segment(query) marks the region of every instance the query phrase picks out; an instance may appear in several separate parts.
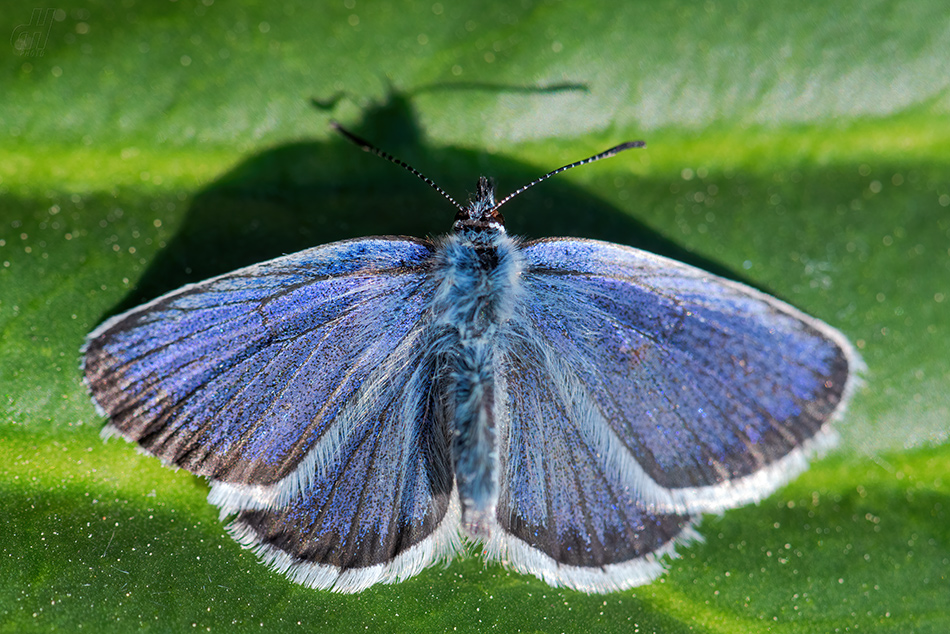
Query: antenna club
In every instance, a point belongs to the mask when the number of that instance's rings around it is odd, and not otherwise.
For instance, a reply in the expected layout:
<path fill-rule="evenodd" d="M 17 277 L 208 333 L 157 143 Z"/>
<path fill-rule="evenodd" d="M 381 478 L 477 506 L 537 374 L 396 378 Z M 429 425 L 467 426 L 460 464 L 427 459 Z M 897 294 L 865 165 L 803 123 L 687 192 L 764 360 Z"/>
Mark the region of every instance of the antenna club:
<path fill-rule="evenodd" d="M 634 141 L 626 142 L 606 151 L 613 153 L 618 153 L 625 150 L 635 148 L 641 148 L 646 147 L 646 142 L 642 140 L 638 140 Z"/>

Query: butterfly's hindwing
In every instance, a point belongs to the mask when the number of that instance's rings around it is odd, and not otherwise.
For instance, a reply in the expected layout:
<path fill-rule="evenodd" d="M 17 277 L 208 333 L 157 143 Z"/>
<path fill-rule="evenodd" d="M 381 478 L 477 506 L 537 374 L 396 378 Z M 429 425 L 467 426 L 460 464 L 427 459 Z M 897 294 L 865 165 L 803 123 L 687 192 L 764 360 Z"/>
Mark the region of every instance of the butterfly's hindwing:
<path fill-rule="evenodd" d="M 693 537 L 689 515 L 661 512 L 649 508 L 641 498 L 637 484 L 620 461 L 610 459 L 616 448 L 612 448 L 609 429 L 566 364 L 534 333 L 515 328 L 505 368 L 507 419 L 501 427 L 502 482 L 496 517 L 498 530 L 487 547 L 489 554 L 555 584 L 598 593 L 644 583 L 663 571 L 657 555 L 671 551 L 674 538 L 689 539 Z"/>
<path fill-rule="evenodd" d="M 460 548 L 458 503 L 455 495 L 448 432 L 438 412 L 439 400 L 433 389 L 436 357 L 427 357 L 424 345 L 397 353 L 409 357 L 402 372 L 384 366 L 370 380 L 372 397 L 360 390 L 341 416 L 352 419 L 343 423 L 352 430 L 324 464 L 318 466 L 318 476 L 304 495 L 277 509 L 243 510 L 230 528 L 241 543 L 257 549 L 261 557 L 302 584 L 346 592 L 361 590 L 373 583 L 398 581 L 441 559 L 449 558 Z"/>

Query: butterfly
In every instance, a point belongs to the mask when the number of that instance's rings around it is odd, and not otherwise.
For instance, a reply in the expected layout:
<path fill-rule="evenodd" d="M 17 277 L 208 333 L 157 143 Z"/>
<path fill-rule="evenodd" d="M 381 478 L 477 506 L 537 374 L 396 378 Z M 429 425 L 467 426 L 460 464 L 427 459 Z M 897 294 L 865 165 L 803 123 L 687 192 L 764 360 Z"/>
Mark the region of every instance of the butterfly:
<path fill-rule="evenodd" d="M 400 581 L 476 542 L 488 559 L 556 585 L 599 594 L 644 584 L 661 574 L 675 544 L 694 540 L 697 516 L 760 500 L 806 468 L 807 459 L 836 439 L 829 423 L 841 416 L 863 362 L 841 332 L 773 297 L 690 266 L 633 248 L 589 239 L 549 238 L 524 242 L 507 234 L 499 208 L 524 190 L 564 170 L 644 145 L 632 141 L 551 172 L 496 202 L 491 182 L 481 176 L 473 200 L 464 207 L 416 170 L 335 124 L 349 140 L 421 177 L 458 209 L 451 234 L 433 240 L 388 236 L 354 239 L 320 246 L 186 286 L 102 323 L 88 337 L 83 350 L 84 379 L 101 414 L 110 419 L 102 434 L 123 437 L 168 464 L 204 476 L 232 536 L 277 570 L 306 586 L 344 592 Z"/>

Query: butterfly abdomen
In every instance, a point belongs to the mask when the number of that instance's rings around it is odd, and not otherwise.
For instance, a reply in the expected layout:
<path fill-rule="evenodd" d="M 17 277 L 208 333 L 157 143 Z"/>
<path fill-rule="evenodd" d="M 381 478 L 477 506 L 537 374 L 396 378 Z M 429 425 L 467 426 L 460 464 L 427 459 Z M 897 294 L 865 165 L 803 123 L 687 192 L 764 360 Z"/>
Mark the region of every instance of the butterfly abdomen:
<path fill-rule="evenodd" d="M 498 495 L 498 451 L 496 435 L 496 360 L 503 346 L 517 299 L 524 262 L 514 240 L 499 231 L 490 240 L 474 242 L 463 233 L 448 236 L 437 251 L 435 266 L 439 284 L 433 304 L 433 323 L 444 345 L 439 380 L 446 422 L 452 436 L 452 456 L 464 527 L 472 536 L 485 536 L 490 519 L 494 516 Z"/>

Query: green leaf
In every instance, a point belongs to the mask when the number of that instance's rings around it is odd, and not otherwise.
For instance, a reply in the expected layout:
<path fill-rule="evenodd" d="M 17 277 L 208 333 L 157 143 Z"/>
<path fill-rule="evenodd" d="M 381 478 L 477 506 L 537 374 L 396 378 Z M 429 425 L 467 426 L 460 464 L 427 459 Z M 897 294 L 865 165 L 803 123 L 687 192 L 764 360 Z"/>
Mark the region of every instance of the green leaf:
<path fill-rule="evenodd" d="M 0 535 L 0 631 L 451 631 L 782 632 L 817 631 L 948 632 L 950 365 L 946 360 L 950 326 L 950 89 L 950 21 L 943 1 L 794 3 L 708 2 L 561 3 L 439 2 L 230 3 L 184 0 L 141 3 L 63 2 L 50 12 L 9 1 L 0 14 L 10 45 L 0 63 L 0 457 L 0 496 L 8 518 Z M 169 470 L 120 441 L 100 442 L 101 423 L 82 386 L 78 365 L 83 336 L 106 317 L 191 281 L 322 242 L 373 234 L 433 235 L 448 230 L 454 213 L 435 193 L 397 168 L 354 149 L 328 131 L 332 117 L 416 166 L 461 200 L 484 172 L 509 192 L 543 172 L 625 140 L 645 137 L 649 147 L 559 176 L 505 207 L 510 227 L 522 236 L 583 235 L 650 249 L 755 285 L 842 329 L 868 362 L 866 384 L 842 422 L 840 448 L 766 501 L 702 521 L 705 542 L 683 547 L 661 580 L 631 591 L 595 597 L 554 588 L 468 555 L 402 583 L 345 596 L 301 588 L 263 566 L 227 536 L 199 478 Z"/>

